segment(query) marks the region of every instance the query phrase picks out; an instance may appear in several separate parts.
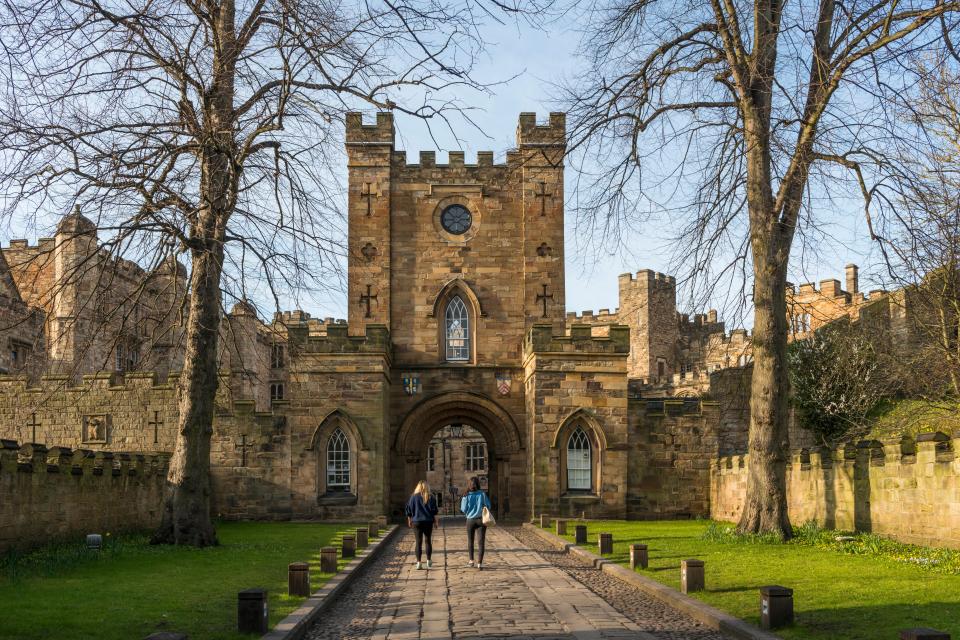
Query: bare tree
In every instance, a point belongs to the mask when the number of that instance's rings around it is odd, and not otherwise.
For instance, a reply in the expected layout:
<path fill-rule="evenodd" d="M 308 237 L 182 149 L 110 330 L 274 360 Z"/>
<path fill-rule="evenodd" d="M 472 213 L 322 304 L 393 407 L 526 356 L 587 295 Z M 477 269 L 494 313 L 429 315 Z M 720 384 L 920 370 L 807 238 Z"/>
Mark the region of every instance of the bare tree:
<path fill-rule="evenodd" d="M 339 216 L 330 163 L 336 156 L 344 111 L 365 106 L 442 119 L 463 107 L 447 90 L 480 88 L 469 76 L 479 46 L 478 20 L 495 11 L 521 11 L 521 7 L 493 0 L 486 4 L 455 0 L 352 2 L 265 0 L 127 0 L 2 0 L 0 15 L 3 96 L 0 108 L 0 180 L 7 217 L 35 210 L 61 210 L 76 203 L 109 237 L 108 244 L 130 254 L 154 256 L 154 264 L 176 254 L 189 260 L 184 326 L 185 357 L 179 385 L 179 425 L 163 519 L 153 541 L 203 546 L 217 543 L 210 517 L 209 455 L 217 377 L 218 341 L 224 284 L 243 294 L 251 288 L 271 293 L 282 287 L 318 283 L 338 251 Z"/>
<path fill-rule="evenodd" d="M 813 227 L 819 209 L 840 188 L 864 197 L 869 226 L 871 207 L 878 207 L 879 178 L 894 167 L 887 152 L 899 129 L 887 103 L 915 77 L 905 60 L 907 54 L 941 46 L 943 30 L 951 30 L 960 4 L 938 0 L 824 0 L 788 3 L 782 0 L 609 0 L 590 7 L 584 49 L 589 68 L 562 88 L 561 99 L 569 109 L 575 155 L 600 165 L 581 185 L 581 214 L 615 235 L 619 221 L 644 222 L 643 211 L 665 208 L 672 221 L 686 213 L 678 251 L 693 275 L 715 280 L 740 271 L 752 285 L 754 374 L 752 378 L 749 447 L 751 459 L 745 506 L 738 530 L 744 532 L 775 532 L 785 538 L 792 536 L 785 493 L 788 403 L 786 285 L 795 235 Z"/>

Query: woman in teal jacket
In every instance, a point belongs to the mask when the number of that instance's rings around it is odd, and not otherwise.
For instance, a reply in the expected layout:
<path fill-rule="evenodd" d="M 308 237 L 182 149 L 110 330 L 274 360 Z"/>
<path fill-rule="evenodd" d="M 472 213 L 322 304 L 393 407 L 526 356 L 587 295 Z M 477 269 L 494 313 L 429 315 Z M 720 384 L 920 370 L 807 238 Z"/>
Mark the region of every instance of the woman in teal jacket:
<path fill-rule="evenodd" d="M 469 482 L 469 492 L 461 498 L 460 508 L 467 519 L 467 532 L 469 543 L 469 562 L 468 566 L 482 569 L 485 547 L 485 535 L 487 527 L 482 520 L 483 508 L 491 509 L 491 502 L 485 492 L 481 490 L 478 477 L 472 477 Z M 474 565 L 474 550 L 475 536 L 479 529 L 479 553 L 477 561 Z"/>

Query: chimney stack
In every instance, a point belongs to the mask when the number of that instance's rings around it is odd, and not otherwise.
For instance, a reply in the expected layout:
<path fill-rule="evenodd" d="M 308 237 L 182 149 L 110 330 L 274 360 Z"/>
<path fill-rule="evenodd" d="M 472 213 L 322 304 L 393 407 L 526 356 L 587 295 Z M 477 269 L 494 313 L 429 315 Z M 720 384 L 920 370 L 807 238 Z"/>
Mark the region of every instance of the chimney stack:
<path fill-rule="evenodd" d="M 855 294 L 859 292 L 858 277 L 858 266 L 855 264 L 848 264 L 846 267 L 846 289 L 849 294 Z"/>

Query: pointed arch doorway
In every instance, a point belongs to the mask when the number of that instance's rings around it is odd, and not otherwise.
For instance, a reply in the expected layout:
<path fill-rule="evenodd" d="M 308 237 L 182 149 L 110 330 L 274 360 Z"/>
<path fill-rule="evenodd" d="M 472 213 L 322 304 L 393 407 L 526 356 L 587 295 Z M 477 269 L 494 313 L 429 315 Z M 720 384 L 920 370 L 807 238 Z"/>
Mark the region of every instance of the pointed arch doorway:
<path fill-rule="evenodd" d="M 489 397 L 471 392 L 449 392 L 423 400 L 404 417 L 400 424 L 393 444 L 390 486 L 391 503 L 396 516 L 418 481 L 428 477 L 431 441 L 436 445 L 436 435 L 446 433 L 452 436 L 452 428 L 459 428 L 457 442 L 465 447 L 462 453 L 463 459 L 472 458 L 475 470 L 482 455 L 488 489 L 497 519 L 520 518 L 525 513 L 526 505 L 525 455 L 521 434 L 510 414 Z M 459 490 L 461 495 L 471 471 L 465 470 L 463 479 L 451 477 L 451 484 Z M 462 436 L 468 429 L 480 436 L 485 447 L 481 455 L 477 450 L 480 438 Z M 444 491 L 448 498 L 450 486 L 432 488 Z M 434 465 L 438 460 L 438 452 L 434 451 Z"/>

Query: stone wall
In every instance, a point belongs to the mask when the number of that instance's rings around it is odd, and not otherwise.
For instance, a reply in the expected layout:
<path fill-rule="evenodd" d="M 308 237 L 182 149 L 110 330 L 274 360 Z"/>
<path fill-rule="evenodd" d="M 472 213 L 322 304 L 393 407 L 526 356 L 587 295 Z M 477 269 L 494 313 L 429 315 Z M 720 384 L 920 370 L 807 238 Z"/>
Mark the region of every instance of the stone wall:
<path fill-rule="evenodd" d="M 21 447 L 15 440 L 0 439 L 0 550 L 14 546 L 97 533 L 150 529 L 159 525 L 168 457 L 72 449 L 28 444 Z"/>
<path fill-rule="evenodd" d="M 960 548 L 960 460 L 957 456 L 960 438 L 937 433 L 891 442 L 868 441 L 831 450 L 816 451 L 805 449 L 795 452 L 787 469 L 788 509 L 794 526 L 813 519 L 826 528 L 866 531 L 889 536 L 904 542 L 926 545 Z M 743 508 L 749 456 L 719 457 L 711 470 L 711 517 L 725 521 L 737 521 Z"/>

